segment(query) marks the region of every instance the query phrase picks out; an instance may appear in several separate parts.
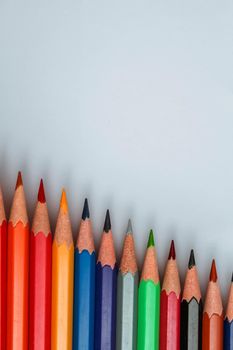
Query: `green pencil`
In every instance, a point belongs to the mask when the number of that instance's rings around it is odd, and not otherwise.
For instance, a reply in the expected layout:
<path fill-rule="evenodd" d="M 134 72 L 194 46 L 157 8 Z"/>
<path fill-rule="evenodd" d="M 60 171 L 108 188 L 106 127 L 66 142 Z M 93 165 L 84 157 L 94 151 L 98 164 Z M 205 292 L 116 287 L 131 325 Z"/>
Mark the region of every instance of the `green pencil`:
<path fill-rule="evenodd" d="M 138 329 L 137 350 L 159 350 L 159 329 L 160 307 L 160 286 L 158 268 L 155 248 L 153 232 L 151 229 L 149 236 L 141 277 L 139 286 L 138 297 Z"/>
<path fill-rule="evenodd" d="M 123 248 L 121 261 L 119 270 L 118 274 L 117 287 L 117 329 L 116 350 L 136 350 L 137 322 L 137 305 L 138 283 L 138 272 L 135 252 L 134 241 L 132 231 L 131 221 L 129 220 Z"/>

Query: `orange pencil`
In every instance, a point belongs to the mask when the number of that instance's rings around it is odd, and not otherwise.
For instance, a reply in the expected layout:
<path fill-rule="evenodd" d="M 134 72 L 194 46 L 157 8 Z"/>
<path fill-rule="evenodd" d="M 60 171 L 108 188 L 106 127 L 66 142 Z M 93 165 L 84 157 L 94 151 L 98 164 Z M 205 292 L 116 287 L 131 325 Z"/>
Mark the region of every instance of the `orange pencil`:
<path fill-rule="evenodd" d="M 29 258 L 29 226 L 22 180 L 21 174 L 19 171 L 11 211 L 8 227 L 8 252 L 7 291 L 7 350 L 28 350 L 28 276 L 29 266 L 28 262 Z"/>
<path fill-rule="evenodd" d="M 6 276 L 7 268 L 6 270 L 7 260 L 7 224 L 5 214 L 3 199 L 1 189 L 0 187 L 0 348 L 1 350 L 5 350 L 6 348 Z"/>
<path fill-rule="evenodd" d="M 73 308 L 73 281 L 74 259 L 74 249 L 72 233 L 65 191 L 63 190 L 60 203 L 60 208 L 58 216 L 54 239 L 52 249 L 52 312 L 51 345 L 51 350 L 72 350 L 72 330 Z"/>

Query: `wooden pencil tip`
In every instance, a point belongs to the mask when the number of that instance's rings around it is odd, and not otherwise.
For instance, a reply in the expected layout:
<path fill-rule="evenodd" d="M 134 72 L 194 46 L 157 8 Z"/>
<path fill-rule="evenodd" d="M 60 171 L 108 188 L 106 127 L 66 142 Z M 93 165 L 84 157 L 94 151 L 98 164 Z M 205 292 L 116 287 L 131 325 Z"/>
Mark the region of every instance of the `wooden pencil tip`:
<path fill-rule="evenodd" d="M 188 266 L 189 270 L 190 269 L 196 265 L 195 262 L 195 258 L 193 248 L 190 253 L 189 261 Z"/>
<path fill-rule="evenodd" d="M 21 171 L 19 171 L 18 174 L 16 183 L 15 190 L 20 186 L 24 185 L 23 184 Z"/>
<path fill-rule="evenodd" d="M 169 261 L 172 257 L 172 259 L 176 259 L 176 255 L 175 248 L 174 240 L 171 241 L 171 242 L 169 254 L 168 259 Z"/>
<path fill-rule="evenodd" d="M 68 205 L 67 201 L 66 194 L 65 190 L 63 188 L 60 202 L 60 207 L 66 214 L 68 211 Z"/>
<path fill-rule="evenodd" d="M 126 234 L 132 234 L 133 233 L 131 220 L 129 218 L 128 223 Z"/>
<path fill-rule="evenodd" d="M 105 219 L 104 228 L 103 227 L 104 232 L 108 233 L 111 229 L 111 225 L 110 216 L 109 210 L 107 210 Z"/>
<path fill-rule="evenodd" d="M 46 199 L 44 189 L 43 181 L 41 178 L 38 192 L 38 201 L 41 203 L 45 203 L 46 201 Z"/>
<path fill-rule="evenodd" d="M 86 220 L 88 218 L 89 220 L 90 216 L 89 207 L 87 198 L 85 198 L 83 210 L 82 215 L 82 220 Z"/>
<path fill-rule="evenodd" d="M 217 280 L 217 273 L 215 261 L 213 258 L 212 262 L 210 274 L 209 280 L 213 282 L 216 282 Z"/>
<path fill-rule="evenodd" d="M 149 235 L 148 243 L 147 244 L 147 248 L 154 246 L 155 246 L 154 240 L 154 236 L 153 231 L 151 228 Z"/>

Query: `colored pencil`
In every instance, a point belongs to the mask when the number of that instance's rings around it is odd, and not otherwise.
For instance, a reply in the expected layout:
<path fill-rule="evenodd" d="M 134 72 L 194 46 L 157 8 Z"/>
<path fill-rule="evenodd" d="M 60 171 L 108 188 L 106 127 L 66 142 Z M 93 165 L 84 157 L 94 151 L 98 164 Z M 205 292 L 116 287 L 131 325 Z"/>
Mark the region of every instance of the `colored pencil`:
<path fill-rule="evenodd" d="M 29 350 L 50 350 L 51 346 L 51 274 L 52 252 L 52 238 L 44 190 L 43 181 L 41 180 L 38 193 L 38 199 L 34 215 L 30 237 L 30 301 L 29 324 Z"/>
<path fill-rule="evenodd" d="M 6 280 L 7 267 L 6 269 L 7 263 L 7 223 L 6 219 L 4 206 L 2 192 L 0 186 L 0 348 L 1 350 L 5 350 L 6 348 L 6 292 L 7 294 L 6 286 L 7 278 Z"/>
<path fill-rule="evenodd" d="M 159 324 L 160 302 L 160 285 L 156 254 L 154 240 L 153 232 L 151 229 L 149 236 L 141 277 L 139 285 L 138 298 L 138 327 L 137 350 L 155 350 L 159 349 Z"/>
<path fill-rule="evenodd" d="M 96 287 L 95 310 L 95 343 L 94 348 L 97 350 L 115 350 L 116 344 L 116 299 L 117 277 L 117 270 L 115 253 L 109 211 L 107 210 L 103 232 L 101 240 L 98 258 L 96 266 Z"/>
<path fill-rule="evenodd" d="M 28 350 L 28 290 L 29 268 L 29 226 L 22 179 L 20 171 L 18 175 L 8 226 L 8 235 L 7 288 L 7 350 Z"/>
<path fill-rule="evenodd" d="M 232 276 L 229 293 L 227 308 L 225 317 L 224 322 L 224 350 L 233 350 L 233 274 Z"/>
<path fill-rule="evenodd" d="M 166 268 L 163 283 L 161 294 L 161 302 L 160 325 L 160 350 L 167 350 L 169 349 L 176 350 L 180 349 L 180 312 L 181 292 L 179 276 L 176 260 L 176 255 L 175 250 L 174 241 L 172 240 Z"/>
<path fill-rule="evenodd" d="M 181 304 L 181 345 L 180 350 L 201 350 L 201 346 L 202 344 L 201 340 L 202 318 L 202 304 L 201 293 L 199 283 L 194 254 L 193 250 L 191 250 L 185 281 L 182 299 Z"/>
<path fill-rule="evenodd" d="M 74 259 L 74 249 L 71 225 L 68 210 L 68 206 L 65 192 L 63 189 L 62 193 L 59 212 L 55 231 L 54 240 L 52 246 L 52 313 L 51 336 L 51 350 L 71 350 L 72 348 L 73 298 L 73 281 Z"/>
<path fill-rule="evenodd" d="M 91 225 L 88 203 L 87 199 L 85 199 L 81 222 L 76 245 L 74 261 L 75 266 L 74 279 L 74 311 L 73 334 L 73 349 L 76 350 L 80 349 L 93 350 L 94 348 L 94 316 L 95 294 L 95 275 L 96 257 Z"/>
<path fill-rule="evenodd" d="M 129 219 L 127 230 L 125 237 L 121 261 L 118 274 L 117 283 L 117 329 L 116 346 L 117 350 L 136 350 L 137 323 L 137 306 L 138 284 L 138 271 L 135 252 L 134 242 L 134 238 L 133 238 L 131 221 Z"/>
<path fill-rule="evenodd" d="M 223 348 L 223 307 L 221 298 L 221 294 L 218 282 L 217 272 L 216 269 L 215 260 L 213 260 L 212 263 L 209 280 L 204 307 L 203 318 L 202 341 L 202 350 L 211 350 L 213 349 L 220 350 Z"/>

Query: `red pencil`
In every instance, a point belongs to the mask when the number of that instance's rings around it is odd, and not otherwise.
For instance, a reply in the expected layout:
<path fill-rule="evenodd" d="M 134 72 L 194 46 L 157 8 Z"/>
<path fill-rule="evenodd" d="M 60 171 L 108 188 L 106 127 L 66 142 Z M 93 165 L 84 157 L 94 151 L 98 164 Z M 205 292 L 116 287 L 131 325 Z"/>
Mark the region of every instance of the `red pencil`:
<path fill-rule="evenodd" d="M 161 294 L 161 300 L 160 323 L 160 350 L 180 350 L 180 314 L 181 292 L 179 276 L 176 261 L 176 256 L 174 242 L 172 240 L 171 244 L 167 265 L 164 277 L 162 289 Z"/>
<path fill-rule="evenodd" d="M 52 248 L 52 239 L 47 208 L 43 184 L 41 179 L 38 195 L 38 200 L 34 215 L 30 239 L 30 311 L 29 334 L 29 350 L 50 350 L 51 342 L 51 270 Z"/>
<path fill-rule="evenodd" d="M 0 189 L 0 348 L 1 350 L 5 350 L 6 348 L 6 273 L 7 253 L 6 255 L 7 249 L 7 224 L 6 220 L 3 200 L 1 188 Z"/>

